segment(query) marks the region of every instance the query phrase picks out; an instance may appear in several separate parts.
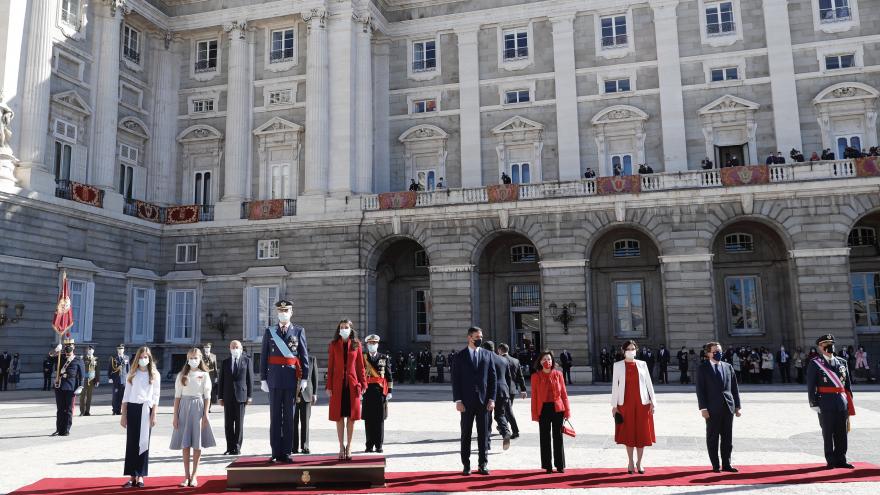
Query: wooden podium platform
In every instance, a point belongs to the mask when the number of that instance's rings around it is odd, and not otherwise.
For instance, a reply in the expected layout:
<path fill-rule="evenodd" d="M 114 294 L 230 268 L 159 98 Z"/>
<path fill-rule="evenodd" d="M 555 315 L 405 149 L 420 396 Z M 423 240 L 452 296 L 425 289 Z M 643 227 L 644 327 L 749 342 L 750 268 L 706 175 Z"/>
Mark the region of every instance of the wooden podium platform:
<path fill-rule="evenodd" d="M 240 458 L 227 466 L 227 490 L 240 490 L 244 487 L 259 485 L 281 485 L 291 488 L 315 488 L 319 486 L 353 486 L 378 488 L 385 486 L 385 457 L 381 455 L 369 456 L 353 456 L 351 460 L 340 461 L 334 456 L 306 456 L 294 455 L 294 464 L 270 463 L 268 458 L 262 457 Z"/>

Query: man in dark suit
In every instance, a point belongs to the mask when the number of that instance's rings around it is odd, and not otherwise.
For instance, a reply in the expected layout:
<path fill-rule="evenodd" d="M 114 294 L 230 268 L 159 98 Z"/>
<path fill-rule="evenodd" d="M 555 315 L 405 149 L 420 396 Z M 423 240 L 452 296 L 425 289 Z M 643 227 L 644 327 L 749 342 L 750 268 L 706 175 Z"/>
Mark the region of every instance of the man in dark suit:
<path fill-rule="evenodd" d="M 457 410 L 461 416 L 461 458 L 463 466 L 462 475 L 470 475 L 470 456 L 473 424 L 476 420 L 478 440 L 478 474 L 489 475 L 487 454 L 488 448 L 488 414 L 494 410 L 496 389 L 496 376 L 494 363 L 489 352 L 482 348 L 482 330 L 478 327 L 471 327 L 467 332 L 468 346 L 457 353 L 452 368 L 452 380 L 453 398 Z"/>
<path fill-rule="evenodd" d="M 658 379 L 661 383 L 668 384 L 668 365 L 670 361 L 670 355 L 669 351 L 664 347 L 666 346 L 661 344 L 658 352 L 658 356 L 659 372 Z"/>
<path fill-rule="evenodd" d="M 677 357 L 678 364 L 680 373 L 680 384 L 685 384 L 689 383 L 688 372 L 688 355 L 686 347 L 682 345 L 682 349 L 678 352 Z"/>
<path fill-rule="evenodd" d="M 3 351 L 0 355 L 0 391 L 6 391 L 9 376 L 9 372 L 11 365 L 12 361 L 12 357 L 7 351 Z"/>
<path fill-rule="evenodd" d="M 780 346 L 779 350 L 776 354 L 776 362 L 779 369 L 780 373 L 783 383 L 791 383 L 790 370 L 791 357 L 786 350 L 784 346 Z"/>
<path fill-rule="evenodd" d="M 229 346 L 231 358 L 223 359 L 218 380 L 219 396 L 219 402 L 224 410 L 225 435 L 227 448 L 224 454 L 239 455 L 243 439 L 243 422 L 246 406 L 252 402 L 252 394 L 253 372 L 250 357 L 243 355 L 241 342 L 233 340 Z"/>
<path fill-rule="evenodd" d="M 501 357 L 507 360 L 510 372 L 509 379 L 507 384 L 509 392 L 509 401 L 504 405 L 504 413 L 509 423 L 512 433 L 510 438 L 515 439 L 519 437 L 519 429 L 513 411 L 512 404 L 516 395 L 515 391 L 518 387 L 520 396 L 524 400 L 527 396 L 527 389 L 519 360 L 509 355 L 509 348 L 506 344 L 502 343 L 498 345 L 498 352 Z M 496 404 L 496 409 L 502 405 Z"/>
<path fill-rule="evenodd" d="M 706 422 L 707 447 L 714 472 L 739 472 L 731 465 L 733 417 L 740 417 L 740 400 L 736 378 L 731 365 L 722 360 L 722 348 L 718 342 L 709 342 L 703 348 L 709 359 L 702 362 L 696 371 L 696 390 L 699 408 Z M 719 463 L 719 436 L 720 444 L 721 463 Z"/>
<path fill-rule="evenodd" d="M 846 360 L 834 355 L 834 336 L 827 334 L 820 337 L 816 342 L 820 354 L 809 359 L 806 376 L 809 405 L 818 415 L 824 443 L 824 452 L 828 469 L 839 468 L 853 469 L 853 465 L 847 462 L 846 455 L 848 446 L 847 429 L 850 416 L 855 414 L 851 384 L 851 377 Z"/>
<path fill-rule="evenodd" d="M 511 434 L 508 419 L 505 413 L 507 408 L 509 407 L 510 395 L 509 385 L 512 380 L 510 373 L 508 361 L 495 353 L 495 347 L 494 342 L 490 341 L 483 342 L 483 348 L 489 351 L 495 368 L 496 380 L 496 406 L 493 413 L 497 426 L 498 433 L 503 437 L 503 450 L 509 449 Z M 491 434 L 492 417 L 489 417 L 489 424 L 488 429 Z"/>
<path fill-rule="evenodd" d="M 560 364 L 562 368 L 563 375 L 569 385 L 573 384 L 571 377 L 571 369 L 573 365 L 573 359 L 570 353 L 565 349 L 564 349 L 559 357 Z"/>
<path fill-rule="evenodd" d="M 293 440 L 293 448 L 295 453 L 298 449 L 304 454 L 310 454 L 309 441 L 309 424 L 311 412 L 311 407 L 317 402 L 318 378 L 318 370 L 316 357 L 310 354 L 309 376 L 305 379 L 306 385 L 301 391 L 296 400 L 294 415 Z"/>

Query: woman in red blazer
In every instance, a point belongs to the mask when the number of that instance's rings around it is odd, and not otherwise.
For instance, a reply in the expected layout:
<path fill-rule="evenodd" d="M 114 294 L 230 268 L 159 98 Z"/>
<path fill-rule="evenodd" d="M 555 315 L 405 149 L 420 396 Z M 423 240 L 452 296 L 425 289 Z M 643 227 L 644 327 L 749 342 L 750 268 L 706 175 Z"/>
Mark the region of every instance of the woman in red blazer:
<path fill-rule="evenodd" d="M 350 320 L 342 320 L 337 326 L 336 332 L 328 350 L 328 364 L 326 386 L 326 393 L 330 397 L 329 412 L 329 419 L 336 422 L 338 439 L 340 448 L 339 459 L 351 459 L 351 444 L 354 427 L 354 421 L 361 420 L 361 397 L 367 386 L 366 381 L 364 360 L 360 342 Z M 347 442 L 343 443 L 343 435 L 347 430 Z"/>
<path fill-rule="evenodd" d="M 552 351 L 546 350 L 539 354 L 536 364 L 536 369 L 531 376 L 531 387 L 532 397 L 531 402 L 532 420 L 539 423 L 539 431 L 541 458 L 542 467 L 548 474 L 552 473 L 552 464 L 560 474 L 564 472 L 565 464 L 562 429 L 563 420 L 570 418 L 570 407 L 564 377 L 557 367 Z M 551 436 L 553 447 L 551 460 Z"/>

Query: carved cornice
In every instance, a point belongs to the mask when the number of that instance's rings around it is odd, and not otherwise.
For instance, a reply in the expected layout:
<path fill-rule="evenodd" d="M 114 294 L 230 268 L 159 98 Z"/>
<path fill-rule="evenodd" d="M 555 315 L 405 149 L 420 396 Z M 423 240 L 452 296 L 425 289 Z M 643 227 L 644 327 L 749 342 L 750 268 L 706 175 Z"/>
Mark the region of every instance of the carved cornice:
<path fill-rule="evenodd" d="M 307 25 L 308 29 L 315 27 L 326 28 L 327 10 L 323 8 L 314 8 L 309 10 L 308 10 L 301 13 L 303 20 Z"/>
<path fill-rule="evenodd" d="M 241 40 L 246 39 L 247 33 L 247 21 L 233 21 L 223 25 L 223 30 L 228 33 L 231 41 L 236 36 Z"/>

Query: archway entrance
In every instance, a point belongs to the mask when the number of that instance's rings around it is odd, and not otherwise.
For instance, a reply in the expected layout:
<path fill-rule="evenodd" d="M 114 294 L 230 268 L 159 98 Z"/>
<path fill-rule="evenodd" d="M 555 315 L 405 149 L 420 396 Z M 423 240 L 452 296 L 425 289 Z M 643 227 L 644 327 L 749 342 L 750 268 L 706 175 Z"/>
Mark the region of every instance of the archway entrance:
<path fill-rule="evenodd" d="M 863 345 L 869 356 L 875 358 L 880 350 L 880 246 L 877 235 L 880 228 L 880 212 L 875 212 L 861 218 L 849 233 L 847 243 L 850 250 L 850 298 L 852 306 L 853 332 L 856 342 L 840 342 L 838 346 Z"/>
<path fill-rule="evenodd" d="M 429 274 L 429 261 L 425 251 L 419 243 L 410 239 L 402 238 L 390 242 L 380 254 L 370 278 L 368 299 L 370 299 L 368 321 L 372 323 L 367 333 L 377 333 L 383 340 L 383 348 L 389 352 L 416 352 L 425 348 L 431 341 L 431 330 L 432 322 Z"/>

